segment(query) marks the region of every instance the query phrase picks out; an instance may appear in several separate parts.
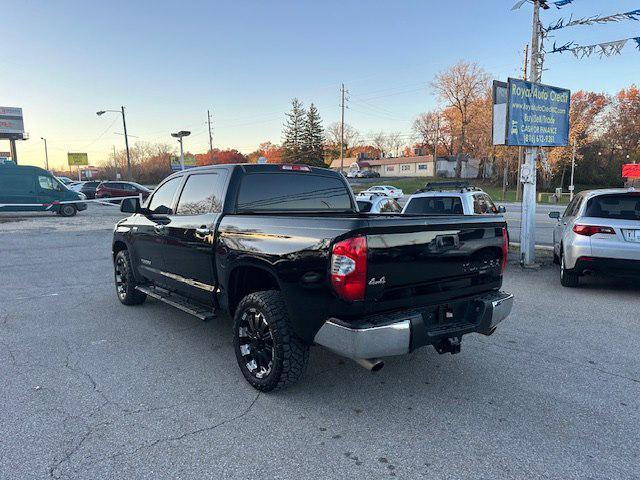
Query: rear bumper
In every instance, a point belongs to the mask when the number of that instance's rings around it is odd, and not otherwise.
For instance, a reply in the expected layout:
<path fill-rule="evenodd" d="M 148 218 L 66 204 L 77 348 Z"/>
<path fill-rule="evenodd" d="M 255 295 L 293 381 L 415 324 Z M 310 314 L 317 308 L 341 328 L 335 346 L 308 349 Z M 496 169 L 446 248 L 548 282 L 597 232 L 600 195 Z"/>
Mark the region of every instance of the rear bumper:
<path fill-rule="evenodd" d="M 348 322 L 332 317 L 324 323 L 314 338 L 315 343 L 344 356 L 357 359 L 362 359 L 406 354 L 424 345 L 435 345 L 444 340 L 475 332 L 489 335 L 510 314 L 513 304 L 513 295 L 505 292 L 494 292 L 487 294 L 442 305 L 369 317 L 353 322 Z"/>
<path fill-rule="evenodd" d="M 573 271 L 580 275 L 589 273 L 593 273 L 601 275 L 631 277 L 640 277 L 640 260 L 620 259 L 596 257 L 579 257 L 576 261 Z"/>

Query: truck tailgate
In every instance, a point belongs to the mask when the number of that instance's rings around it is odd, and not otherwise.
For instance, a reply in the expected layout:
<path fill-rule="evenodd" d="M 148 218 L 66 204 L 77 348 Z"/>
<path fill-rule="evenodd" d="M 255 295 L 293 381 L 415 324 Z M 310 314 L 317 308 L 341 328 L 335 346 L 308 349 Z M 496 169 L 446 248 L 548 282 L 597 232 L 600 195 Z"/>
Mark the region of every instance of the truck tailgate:
<path fill-rule="evenodd" d="M 497 289 L 501 286 L 502 274 L 501 270 L 504 220 L 501 216 L 471 217 L 443 217 L 406 216 L 371 220 L 370 227 L 366 233 L 368 253 L 366 299 L 374 302 L 376 310 L 441 302 Z"/>

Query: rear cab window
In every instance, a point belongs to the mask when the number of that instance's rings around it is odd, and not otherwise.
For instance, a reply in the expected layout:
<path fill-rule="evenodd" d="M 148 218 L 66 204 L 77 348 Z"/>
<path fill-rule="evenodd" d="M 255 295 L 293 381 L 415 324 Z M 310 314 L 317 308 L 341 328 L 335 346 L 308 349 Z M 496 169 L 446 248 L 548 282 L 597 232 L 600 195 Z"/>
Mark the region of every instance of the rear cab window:
<path fill-rule="evenodd" d="M 409 203 L 406 208 L 404 214 L 423 214 L 446 215 L 462 215 L 464 212 L 462 202 L 460 197 L 452 196 L 431 196 L 429 197 L 418 197 L 410 199 Z"/>
<path fill-rule="evenodd" d="M 318 175 L 311 173 L 295 173 L 262 172 L 248 174 L 243 177 L 240 187 L 237 200 L 237 210 L 241 212 L 271 211 L 302 212 L 320 212 L 325 211 L 354 212 L 349 188 L 341 179 L 331 176 Z"/>

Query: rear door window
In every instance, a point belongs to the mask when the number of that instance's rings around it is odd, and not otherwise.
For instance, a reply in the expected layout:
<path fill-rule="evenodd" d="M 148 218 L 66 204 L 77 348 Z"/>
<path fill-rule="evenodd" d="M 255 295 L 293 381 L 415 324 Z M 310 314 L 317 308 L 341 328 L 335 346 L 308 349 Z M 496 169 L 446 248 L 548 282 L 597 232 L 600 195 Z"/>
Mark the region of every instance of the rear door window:
<path fill-rule="evenodd" d="M 223 201 L 222 197 L 226 176 L 224 171 L 218 173 L 194 174 L 189 176 L 183 189 L 177 206 L 176 215 L 199 215 L 209 213 L 218 213 L 222 211 L 222 207 Z"/>
<path fill-rule="evenodd" d="M 348 187 L 338 178 L 304 173 L 294 174 L 269 172 L 249 174 L 243 178 L 238 195 L 237 205 L 238 211 L 352 211 L 352 205 Z"/>
<path fill-rule="evenodd" d="M 432 197 L 419 197 L 411 199 L 405 211 L 408 214 L 425 214 L 448 215 L 463 215 L 463 207 L 460 197 L 434 196 Z"/>
<path fill-rule="evenodd" d="M 640 220 L 640 194 L 615 194 L 611 195 L 601 195 L 590 199 L 587 203 L 585 212 L 585 216 L 589 217 L 624 220 Z"/>
<path fill-rule="evenodd" d="M 148 209 L 153 214 L 168 215 L 172 213 L 173 199 L 182 177 L 175 177 L 162 184 L 154 193 L 149 203 Z"/>

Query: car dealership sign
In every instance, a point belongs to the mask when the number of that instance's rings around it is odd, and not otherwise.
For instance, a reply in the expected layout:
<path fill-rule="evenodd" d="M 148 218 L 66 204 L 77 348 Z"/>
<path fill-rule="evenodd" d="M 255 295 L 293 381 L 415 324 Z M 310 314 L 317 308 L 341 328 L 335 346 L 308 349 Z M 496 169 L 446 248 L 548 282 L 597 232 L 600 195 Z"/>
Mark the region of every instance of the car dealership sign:
<path fill-rule="evenodd" d="M 22 108 L 12 107 L 0 107 L 0 138 L 22 138 L 24 131 Z"/>
<path fill-rule="evenodd" d="M 569 142 L 569 124 L 570 90 L 509 78 L 508 83 L 506 144 L 510 146 L 525 146 L 529 147 L 552 146 L 566 146 Z"/>

